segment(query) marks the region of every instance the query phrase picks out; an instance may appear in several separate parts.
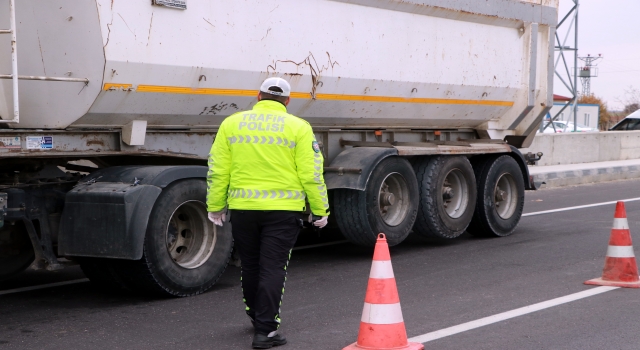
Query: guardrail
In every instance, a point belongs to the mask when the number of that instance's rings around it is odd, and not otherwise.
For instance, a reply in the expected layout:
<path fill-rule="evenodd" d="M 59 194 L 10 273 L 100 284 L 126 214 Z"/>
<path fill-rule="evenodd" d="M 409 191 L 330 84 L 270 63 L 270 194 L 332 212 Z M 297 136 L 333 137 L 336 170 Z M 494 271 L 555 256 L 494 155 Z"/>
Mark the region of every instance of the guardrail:
<path fill-rule="evenodd" d="M 522 153 L 532 152 L 535 153 L 543 151 L 544 155 L 537 165 L 558 165 L 610 161 L 621 160 L 640 159 L 640 131 L 609 131 L 605 132 L 597 132 L 589 133 L 585 132 L 569 133 L 545 134 L 538 134 L 529 148 L 521 149 Z"/>

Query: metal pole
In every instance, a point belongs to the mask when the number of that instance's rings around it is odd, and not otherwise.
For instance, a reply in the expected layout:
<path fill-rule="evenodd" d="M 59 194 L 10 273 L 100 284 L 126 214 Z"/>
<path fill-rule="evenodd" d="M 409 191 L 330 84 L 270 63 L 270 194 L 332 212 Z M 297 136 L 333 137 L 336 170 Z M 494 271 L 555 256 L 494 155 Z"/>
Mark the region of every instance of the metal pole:
<path fill-rule="evenodd" d="M 17 53 L 16 40 L 16 29 L 17 25 L 15 17 L 15 0 L 10 0 L 10 21 L 11 35 L 12 57 L 12 81 L 13 95 L 14 113 L 13 120 L 9 121 L 4 121 L 2 122 L 19 123 L 19 108 L 18 79 Z"/>
<path fill-rule="evenodd" d="M 575 36 L 575 40 L 574 63 L 574 99 L 575 97 L 573 109 L 574 129 L 573 131 L 576 132 L 577 130 L 577 117 L 578 93 L 577 89 L 578 71 L 578 29 L 579 7 L 579 0 L 575 0 L 575 30 L 574 28 Z"/>

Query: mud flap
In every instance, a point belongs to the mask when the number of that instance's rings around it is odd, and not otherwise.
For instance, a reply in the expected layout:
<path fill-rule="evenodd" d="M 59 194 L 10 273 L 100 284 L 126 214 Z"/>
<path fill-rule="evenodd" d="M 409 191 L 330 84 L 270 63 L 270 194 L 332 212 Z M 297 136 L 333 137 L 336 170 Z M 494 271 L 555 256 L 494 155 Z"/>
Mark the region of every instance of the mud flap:
<path fill-rule="evenodd" d="M 137 260 L 142 257 L 144 241 L 150 215 L 155 203 L 163 188 L 178 180 L 192 178 L 206 178 L 207 168 L 203 166 L 124 166 L 104 169 L 91 174 L 66 195 L 65 204 L 60 225 L 58 249 L 60 256 L 72 256 Z"/>

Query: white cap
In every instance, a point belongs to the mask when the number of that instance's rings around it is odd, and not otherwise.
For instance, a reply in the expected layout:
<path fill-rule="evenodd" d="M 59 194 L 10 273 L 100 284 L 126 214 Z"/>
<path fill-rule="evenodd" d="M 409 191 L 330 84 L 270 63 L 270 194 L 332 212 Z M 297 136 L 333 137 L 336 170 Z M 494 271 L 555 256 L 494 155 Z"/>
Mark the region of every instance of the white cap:
<path fill-rule="evenodd" d="M 278 96 L 283 96 L 287 97 L 290 96 L 291 88 L 289 83 L 285 80 L 281 78 L 277 77 L 272 77 L 265 80 L 260 87 L 260 91 L 266 93 Z M 268 90 L 272 87 L 276 87 L 282 90 L 282 92 Z"/>

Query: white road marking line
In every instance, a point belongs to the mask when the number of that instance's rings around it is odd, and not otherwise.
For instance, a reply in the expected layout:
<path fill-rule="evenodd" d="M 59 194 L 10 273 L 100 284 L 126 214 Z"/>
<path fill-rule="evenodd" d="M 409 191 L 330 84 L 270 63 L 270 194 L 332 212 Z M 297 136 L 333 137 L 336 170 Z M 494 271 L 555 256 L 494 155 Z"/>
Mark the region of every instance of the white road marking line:
<path fill-rule="evenodd" d="M 619 201 L 610 201 L 608 202 L 604 202 L 585 205 L 569 207 L 557 209 L 542 211 L 535 212 L 523 214 L 522 217 L 533 216 L 553 213 L 573 210 L 601 206 L 615 204 Z M 636 197 L 638 198 L 634 198 L 619 200 L 625 202 L 640 201 L 640 197 Z"/>
<path fill-rule="evenodd" d="M 343 240 L 341 241 L 331 242 L 318 244 L 312 245 L 308 245 L 304 246 L 296 247 L 293 248 L 293 251 L 297 251 L 299 250 L 315 248 L 328 246 L 341 244 L 348 243 L 350 242 L 347 240 Z"/>
<path fill-rule="evenodd" d="M 3 295 L 30 291 L 55 287 L 81 283 L 89 282 L 89 279 L 83 278 L 84 279 L 79 279 L 62 282 L 53 283 L 34 286 L 5 290 L 0 291 L 0 295 Z"/>
<path fill-rule="evenodd" d="M 513 318 L 549 308 L 603 293 L 620 288 L 621 287 L 615 287 L 601 286 L 565 296 L 538 303 L 476 320 L 421 335 L 409 339 L 410 342 L 415 342 L 424 343 L 460 333 Z"/>

